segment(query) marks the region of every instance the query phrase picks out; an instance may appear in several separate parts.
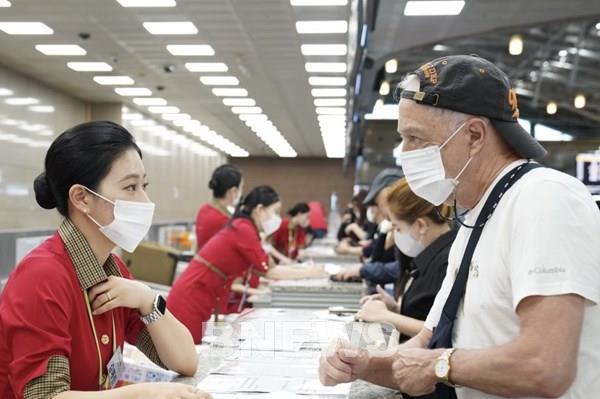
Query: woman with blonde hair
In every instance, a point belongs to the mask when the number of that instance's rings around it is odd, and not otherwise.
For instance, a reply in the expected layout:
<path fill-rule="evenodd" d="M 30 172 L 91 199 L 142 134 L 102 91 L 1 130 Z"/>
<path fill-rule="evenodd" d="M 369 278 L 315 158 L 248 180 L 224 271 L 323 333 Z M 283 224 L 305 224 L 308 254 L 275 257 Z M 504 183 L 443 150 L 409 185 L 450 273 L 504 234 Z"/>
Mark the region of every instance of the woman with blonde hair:
<path fill-rule="evenodd" d="M 401 266 L 401 272 L 395 290 L 395 298 L 386 292 L 381 286 L 377 287 L 378 293 L 361 299 L 362 308 L 355 317 L 359 320 L 392 324 L 400 333 L 400 342 L 405 341 L 420 331 L 444 278 L 448 261 L 448 255 L 456 234 L 448 222 L 451 212 L 450 206 L 443 205 L 437 208 L 414 194 L 410 189 L 405 179 L 401 179 L 392 186 L 387 196 L 390 219 L 394 227 L 394 236 L 395 244 L 402 253 L 413 259 Z"/>

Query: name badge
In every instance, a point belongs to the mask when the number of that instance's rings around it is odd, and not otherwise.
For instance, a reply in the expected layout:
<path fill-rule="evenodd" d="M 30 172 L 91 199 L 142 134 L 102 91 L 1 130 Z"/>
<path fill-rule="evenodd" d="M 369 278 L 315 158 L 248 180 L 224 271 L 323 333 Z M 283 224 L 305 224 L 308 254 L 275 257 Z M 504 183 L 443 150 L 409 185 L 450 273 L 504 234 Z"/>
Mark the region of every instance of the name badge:
<path fill-rule="evenodd" d="M 111 389 L 114 389 L 119 381 L 121 380 L 123 375 L 125 366 L 124 367 L 123 355 L 121 347 L 118 347 L 107 365 L 108 376 Z"/>

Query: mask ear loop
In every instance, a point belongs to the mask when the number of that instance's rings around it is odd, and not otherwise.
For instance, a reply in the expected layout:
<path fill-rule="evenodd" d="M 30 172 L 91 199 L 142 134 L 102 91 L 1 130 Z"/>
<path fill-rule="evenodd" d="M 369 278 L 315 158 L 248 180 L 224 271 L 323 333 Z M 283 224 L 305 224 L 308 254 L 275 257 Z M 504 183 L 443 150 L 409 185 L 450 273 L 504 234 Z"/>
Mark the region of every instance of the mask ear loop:
<path fill-rule="evenodd" d="M 85 186 L 83 186 L 85 189 L 86 190 L 92 194 L 115 206 L 115 203 L 107 198 L 92 190 Z M 104 227 L 96 221 L 93 217 L 86 212 L 86 216 L 94 223 L 100 228 Z"/>

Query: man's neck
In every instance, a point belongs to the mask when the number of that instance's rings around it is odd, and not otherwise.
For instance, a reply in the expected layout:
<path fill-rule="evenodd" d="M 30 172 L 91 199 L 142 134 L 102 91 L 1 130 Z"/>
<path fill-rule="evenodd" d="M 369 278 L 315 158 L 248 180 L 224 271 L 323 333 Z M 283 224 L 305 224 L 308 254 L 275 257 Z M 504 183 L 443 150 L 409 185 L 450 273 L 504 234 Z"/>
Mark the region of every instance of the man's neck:
<path fill-rule="evenodd" d="M 512 163 L 520 159 L 517 155 L 509 154 L 507 155 L 499 156 L 479 166 L 478 171 L 473 183 L 468 187 L 462 187 L 466 190 L 461 195 L 457 195 L 457 201 L 459 205 L 467 209 L 471 209 L 477 205 L 490 186 L 504 169 Z"/>

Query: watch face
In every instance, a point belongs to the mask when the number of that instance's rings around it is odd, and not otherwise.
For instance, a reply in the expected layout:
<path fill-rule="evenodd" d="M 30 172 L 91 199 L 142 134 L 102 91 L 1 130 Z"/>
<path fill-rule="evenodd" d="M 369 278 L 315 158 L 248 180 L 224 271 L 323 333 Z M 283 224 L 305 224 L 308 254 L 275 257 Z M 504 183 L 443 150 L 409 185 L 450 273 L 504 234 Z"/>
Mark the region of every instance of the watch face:
<path fill-rule="evenodd" d="M 444 378 L 448 375 L 449 369 L 449 365 L 447 360 L 443 359 L 439 359 L 437 362 L 435 367 L 435 371 L 436 377 L 440 378 Z"/>
<path fill-rule="evenodd" d="M 166 312 L 166 301 L 163 297 L 159 295 L 158 298 L 157 306 L 157 310 L 162 314 L 164 315 Z"/>

